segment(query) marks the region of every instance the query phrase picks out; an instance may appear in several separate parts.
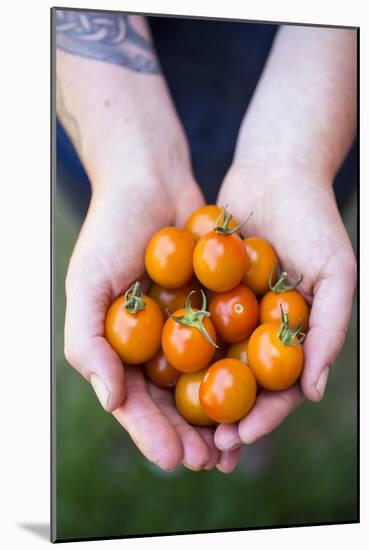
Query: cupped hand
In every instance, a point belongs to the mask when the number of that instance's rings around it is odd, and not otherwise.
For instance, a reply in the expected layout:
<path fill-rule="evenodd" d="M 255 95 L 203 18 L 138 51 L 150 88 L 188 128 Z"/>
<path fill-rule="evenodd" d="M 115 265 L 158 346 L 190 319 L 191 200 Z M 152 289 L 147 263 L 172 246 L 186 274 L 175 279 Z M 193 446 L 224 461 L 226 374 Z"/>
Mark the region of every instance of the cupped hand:
<path fill-rule="evenodd" d="M 123 178 L 124 183 L 115 185 L 102 181 L 95 185 L 91 203 L 70 262 L 66 282 L 65 354 L 68 361 L 93 387 L 104 409 L 112 414 L 128 432 L 137 446 L 148 459 L 163 469 L 171 470 L 181 463 L 194 470 L 217 467 L 224 472 L 230 472 L 238 461 L 239 451 L 221 452 L 214 445 L 214 430 L 210 428 L 196 428 L 188 424 L 175 409 L 172 391 L 159 389 L 145 380 L 140 367 L 123 366 L 121 361 L 104 337 L 104 320 L 109 304 L 136 280 L 144 277 L 144 250 L 149 239 L 156 230 L 167 225 L 183 225 L 189 213 L 204 202 L 202 196 L 191 176 L 181 179 L 178 185 L 173 181 L 167 186 L 157 182 L 153 172 L 147 173 L 140 168 L 135 176 Z"/>
<path fill-rule="evenodd" d="M 257 235 L 269 240 L 274 247 L 283 268 L 294 278 L 303 273 L 303 280 L 298 289 L 311 305 L 310 321 L 306 339 L 303 345 L 305 360 L 303 372 L 299 382 L 286 391 L 273 393 L 261 391 L 251 412 L 237 424 L 218 426 L 215 435 L 215 443 L 221 451 L 236 448 L 243 443 L 250 444 L 275 429 L 305 397 L 311 401 L 318 402 L 323 398 L 329 372 L 344 343 L 356 284 L 356 260 L 347 234 L 337 208 L 331 181 L 321 175 L 305 174 L 304 170 L 286 171 L 277 169 L 271 174 L 267 169 L 255 171 L 253 167 L 240 164 L 233 166 L 227 174 L 219 195 L 219 205 L 226 205 L 238 220 L 246 219 L 252 210 L 253 215 L 242 231 L 245 236 Z"/>

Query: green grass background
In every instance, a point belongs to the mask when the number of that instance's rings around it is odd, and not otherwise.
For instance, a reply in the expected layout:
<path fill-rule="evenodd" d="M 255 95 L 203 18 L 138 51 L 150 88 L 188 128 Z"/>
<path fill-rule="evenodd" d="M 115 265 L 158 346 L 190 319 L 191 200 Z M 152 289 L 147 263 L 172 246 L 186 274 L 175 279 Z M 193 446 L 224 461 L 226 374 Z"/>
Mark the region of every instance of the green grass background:
<path fill-rule="evenodd" d="M 65 309 L 64 282 L 68 263 L 80 226 L 61 198 L 57 196 L 55 218 L 55 317 L 56 421 L 56 495 L 57 539 L 65 539 L 179 532 L 332 522 L 357 521 L 357 401 L 356 302 L 354 305 L 347 340 L 330 376 L 325 398 L 321 404 L 304 403 L 272 434 L 260 442 L 243 449 L 241 462 L 234 472 L 227 476 L 215 471 L 195 473 L 179 467 L 172 473 L 162 472 L 143 457 L 114 418 L 103 411 L 88 384 L 66 363 L 63 353 L 63 329 Z M 356 196 L 344 211 L 344 220 L 356 251 Z"/>

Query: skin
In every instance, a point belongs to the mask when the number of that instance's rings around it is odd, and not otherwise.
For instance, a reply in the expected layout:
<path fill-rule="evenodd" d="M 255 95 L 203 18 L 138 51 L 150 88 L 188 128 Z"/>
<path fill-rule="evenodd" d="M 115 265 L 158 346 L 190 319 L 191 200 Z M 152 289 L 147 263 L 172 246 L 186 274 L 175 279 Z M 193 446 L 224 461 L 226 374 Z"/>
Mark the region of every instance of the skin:
<path fill-rule="evenodd" d="M 207 371 L 200 385 L 200 403 L 206 414 L 216 422 L 225 423 L 230 423 L 238 421 L 246 415 L 250 411 L 254 404 L 257 390 L 255 376 L 249 367 L 243 363 L 235 359 L 226 358 L 214 363 Z"/>
<path fill-rule="evenodd" d="M 268 241 L 259 237 L 249 237 L 243 240 L 249 260 L 249 266 L 243 281 L 245 285 L 249 287 L 256 295 L 264 295 L 269 289 L 269 277 L 275 267 L 278 260 L 274 249 Z"/>
<path fill-rule="evenodd" d="M 154 384 L 160 387 L 168 389 L 174 388 L 180 377 L 181 373 L 172 367 L 168 362 L 165 357 L 161 349 L 155 356 L 145 363 L 144 368 L 145 374 L 148 379 Z"/>
<path fill-rule="evenodd" d="M 263 388 L 270 391 L 280 391 L 288 389 L 297 381 L 301 374 L 303 367 L 304 357 L 301 345 L 285 345 L 278 337 L 278 333 L 281 323 L 274 321 L 259 326 L 250 337 L 248 348 L 248 362 L 254 374 L 259 385 Z"/>
<path fill-rule="evenodd" d="M 77 53 L 66 52 L 58 48 L 56 62 L 58 85 L 57 96 L 58 117 L 75 145 L 91 182 L 92 196 L 88 212 L 71 257 L 66 281 L 65 354 L 67 360 L 91 385 L 104 409 L 112 414 L 128 433 L 146 458 L 164 470 L 170 470 L 182 464 L 191 469 L 213 468 L 218 466 L 225 473 L 232 471 L 237 464 L 239 453 L 221 453 L 215 448 L 212 429 L 190 427 L 176 410 L 172 392 L 146 382 L 140 368 L 125 366 L 104 337 L 104 320 L 110 303 L 144 274 L 144 253 L 146 245 L 154 232 L 168 225 L 183 226 L 193 208 L 205 204 L 192 173 L 187 142 L 162 75 L 138 72 L 116 64 L 82 57 Z M 140 17 L 129 17 L 130 23 L 143 38 L 150 39 L 144 19 Z M 124 51 L 125 43 L 118 47 Z"/>
<path fill-rule="evenodd" d="M 159 285 L 166 288 L 173 289 L 181 287 L 187 283 L 191 278 L 193 274 L 193 269 L 192 260 L 195 243 L 191 235 L 186 231 L 176 227 L 165 227 L 156 232 L 150 239 L 145 252 L 145 267 L 147 272 L 151 279 Z"/>
<path fill-rule="evenodd" d="M 230 291 L 216 294 L 212 299 L 209 305 L 209 310 L 211 314 L 211 319 L 215 327 L 217 333 L 226 343 L 236 343 L 248 337 L 257 325 L 259 317 L 259 305 L 255 296 L 252 291 L 243 285 L 240 285 Z"/>
<path fill-rule="evenodd" d="M 174 313 L 175 311 L 184 307 L 188 296 L 191 291 L 196 290 L 197 292 L 191 296 L 191 303 L 194 308 L 200 308 L 202 303 L 202 298 L 200 292 L 200 284 L 194 279 L 193 279 L 181 287 L 174 289 L 163 288 L 155 283 L 151 284 L 148 295 L 156 301 L 165 316 L 169 313 Z"/>
<path fill-rule="evenodd" d="M 217 220 L 222 211 L 220 207 L 216 205 L 207 205 L 195 210 L 186 221 L 185 228 L 193 237 L 196 242 L 202 237 L 214 229 Z M 231 218 L 229 225 L 230 229 L 237 227 L 238 223 L 235 219 Z"/>
<path fill-rule="evenodd" d="M 273 394 L 261 392 L 252 411 L 239 423 L 217 427 L 215 434 L 208 428 L 195 429 L 178 418 L 171 393 L 146 383 L 137 367 L 124 366 L 103 337 L 103 322 L 110 303 L 144 273 L 143 257 L 145 245 L 156 230 L 169 225 L 183 226 L 194 208 L 201 207 L 204 201 L 192 173 L 188 146 L 163 77 L 159 74 L 144 74 L 119 65 L 81 57 L 78 53 L 57 50 L 57 109 L 59 119 L 69 134 L 91 181 L 92 197 L 88 213 L 71 258 L 66 283 L 65 353 L 69 363 L 89 382 L 96 376 L 101 382 L 97 395 L 105 410 L 111 411 L 147 458 L 164 469 L 174 468 L 181 462 L 192 468 L 218 467 L 224 473 L 235 468 L 240 455 L 237 445 L 254 441 L 273 430 L 305 397 L 316 402 L 322 398 L 330 366 L 343 345 L 356 281 L 356 261 L 334 200 L 332 181 L 352 142 L 355 131 L 356 105 L 356 31 L 282 26 L 241 127 L 234 158 L 219 195 L 219 205 L 229 204 L 236 219 L 245 219 L 252 207 L 254 214 L 246 226 L 248 235 L 259 235 L 273 243 L 285 269 L 304 273 L 303 294 L 310 301 L 314 298 L 309 333 L 304 346 L 306 361 L 300 387 Z M 144 38 L 149 36 L 143 17 L 130 17 L 131 24 Z M 301 239 L 301 227 L 309 227 Z"/>
<path fill-rule="evenodd" d="M 108 310 L 105 321 L 104 335 L 109 344 L 122 360 L 128 364 L 139 364 L 149 360 L 157 353 L 160 347 L 161 339 L 161 334 L 164 322 L 163 316 L 159 307 L 149 296 L 141 295 L 146 307 L 135 313 L 130 313 L 124 306 L 125 300 L 124 296 L 118 297 L 111 305 Z"/>
<path fill-rule="evenodd" d="M 173 367 L 182 372 L 193 372 L 201 369 L 209 363 L 215 352 L 215 348 L 196 327 L 185 326 L 177 322 L 170 316 L 165 323 L 162 333 L 162 349 L 168 361 Z M 216 333 L 213 324 L 209 318 L 203 318 L 203 326 L 214 342 L 216 343 Z M 183 316 L 186 312 L 185 308 L 176 311 L 173 315 L 177 317 Z"/>
<path fill-rule="evenodd" d="M 332 184 L 338 169 L 351 145 L 356 128 L 356 32 L 349 30 L 334 30 L 319 28 L 296 28 L 289 26 L 280 29 L 249 109 L 242 123 L 233 163 L 223 183 L 218 204 L 231 204 L 234 215 L 240 219 L 252 208 L 254 213 L 245 229 L 246 235 L 259 235 L 273 244 L 284 270 L 305 275 L 298 289 L 311 306 L 309 330 L 304 345 L 305 365 L 299 383 L 287 390 L 271 394 L 261 392 L 252 411 L 246 418 L 231 426 L 219 426 L 214 437 L 219 449 L 230 449 L 243 443 L 250 444 L 275 429 L 305 398 L 318 403 L 323 397 L 330 369 L 344 343 L 356 284 L 356 262 L 351 245 L 336 205 Z"/>
<path fill-rule="evenodd" d="M 228 235 L 221 235 L 212 230 L 211 232 L 200 238 L 196 244 L 193 257 L 193 265 L 195 273 L 200 282 L 207 288 L 216 292 L 225 292 L 232 289 L 240 283 L 244 276 L 247 268 L 247 256 L 242 241 L 239 236 L 235 233 Z"/>
<path fill-rule="evenodd" d="M 192 425 L 203 426 L 210 426 L 215 424 L 214 420 L 213 420 L 207 416 L 201 406 L 199 396 L 199 388 L 207 370 L 206 368 L 193 373 L 188 373 L 182 374 L 177 384 L 175 392 L 175 398 L 176 406 L 181 415 Z"/>
<path fill-rule="evenodd" d="M 309 316 L 309 309 L 305 299 L 297 290 L 290 290 L 282 293 L 277 293 L 270 291 L 264 295 L 260 303 L 260 323 L 264 323 L 274 321 L 279 321 L 281 316 L 281 311 L 280 306 L 288 314 L 290 326 L 295 328 L 300 322 L 302 323 L 301 330 L 304 331 L 307 329 Z"/>

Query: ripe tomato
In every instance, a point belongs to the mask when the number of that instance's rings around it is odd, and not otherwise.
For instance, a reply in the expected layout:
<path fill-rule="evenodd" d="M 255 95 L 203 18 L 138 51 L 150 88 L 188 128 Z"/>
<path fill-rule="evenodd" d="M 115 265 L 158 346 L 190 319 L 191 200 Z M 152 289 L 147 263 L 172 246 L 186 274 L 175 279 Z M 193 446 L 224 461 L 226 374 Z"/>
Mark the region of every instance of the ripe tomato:
<path fill-rule="evenodd" d="M 145 363 L 144 368 L 145 373 L 147 377 L 151 382 L 160 387 L 169 389 L 174 387 L 178 380 L 181 375 L 181 373 L 175 369 L 169 364 L 161 350 L 151 359 Z"/>
<path fill-rule="evenodd" d="M 237 287 L 227 292 L 219 293 L 215 294 L 211 300 L 209 306 L 209 310 L 211 314 L 211 319 L 215 327 L 217 333 L 225 342 L 232 343 L 238 342 L 248 337 L 257 325 L 259 314 L 259 306 L 256 298 L 252 291 L 243 285 L 238 285 Z"/>
<path fill-rule="evenodd" d="M 249 260 L 248 268 L 243 281 L 256 295 L 261 295 L 265 293 L 269 290 L 269 278 L 278 261 L 277 256 L 271 244 L 264 239 L 257 237 L 250 237 L 243 240 Z"/>
<path fill-rule="evenodd" d="M 172 289 L 164 288 L 154 283 L 151 286 L 148 292 L 148 295 L 155 300 L 161 309 L 164 316 L 167 316 L 167 312 L 172 313 L 177 310 L 184 307 L 189 293 L 193 290 L 200 291 L 201 288 L 197 280 L 192 279 L 188 283 L 178 288 Z M 200 292 L 196 292 L 193 296 L 192 301 L 192 305 L 196 308 L 201 308 L 201 296 Z"/>
<path fill-rule="evenodd" d="M 219 217 L 223 211 L 218 205 L 206 205 L 199 208 L 192 213 L 185 224 L 185 228 L 193 237 L 195 241 L 198 241 L 200 237 L 201 237 L 213 230 Z M 229 225 L 230 229 L 236 228 L 239 224 L 233 219 L 231 219 Z"/>
<path fill-rule="evenodd" d="M 242 418 L 250 411 L 254 404 L 257 390 L 255 376 L 249 367 L 240 361 L 233 359 L 227 358 L 214 363 L 207 371 L 200 385 L 200 403 L 205 413 L 211 418 L 217 422 L 222 423 L 231 423 L 236 422 Z"/>
<path fill-rule="evenodd" d="M 245 275 L 248 267 L 248 258 L 246 250 L 240 237 L 235 233 L 235 229 L 230 229 L 229 225 L 231 217 L 224 208 L 224 221 L 221 226 L 217 226 L 214 230 L 201 237 L 196 244 L 193 256 L 193 265 L 195 273 L 201 284 L 207 288 L 216 292 L 225 292 L 232 289 L 239 284 Z"/>
<path fill-rule="evenodd" d="M 227 353 L 227 357 L 230 358 L 236 359 L 246 364 L 248 364 L 247 355 L 247 350 L 248 346 L 249 338 L 247 338 L 239 342 L 232 344 L 228 347 Z"/>
<path fill-rule="evenodd" d="M 214 421 L 207 416 L 200 405 L 199 394 L 199 390 L 200 384 L 207 370 L 206 368 L 193 373 L 186 373 L 181 375 L 177 383 L 175 391 L 175 398 L 176 406 L 181 415 L 191 424 L 201 426 L 206 426 L 213 425 Z"/>
<path fill-rule="evenodd" d="M 164 321 L 163 316 L 159 307 L 154 300 L 142 293 L 140 283 L 136 282 L 124 295 L 117 298 L 111 305 L 107 313 L 105 321 L 105 337 L 111 346 L 118 354 L 124 363 L 131 364 L 139 364 L 147 361 L 155 355 L 160 348 L 161 334 Z"/>
<path fill-rule="evenodd" d="M 193 270 L 192 259 L 195 242 L 191 235 L 185 230 L 175 227 L 165 227 L 155 233 L 148 243 L 145 253 L 145 263 L 146 271 L 154 282 L 165 288 L 177 288 L 182 286 L 190 280 L 193 274 Z"/>
<path fill-rule="evenodd" d="M 282 323 L 274 321 L 262 324 L 254 331 L 249 340 L 248 351 L 248 361 L 259 385 L 269 391 L 279 391 L 284 390 L 293 385 L 301 375 L 304 359 L 303 351 L 301 346 L 302 336 L 298 336 L 296 330 L 291 330 L 288 325 L 288 315 L 284 313 Z"/>
<path fill-rule="evenodd" d="M 270 291 L 264 295 L 260 303 L 260 323 L 280 320 L 281 316 L 281 307 L 288 315 L 289 323 L 293 328 L 300 324 L 303 331 L 307 328 L 309 316 L 309 309 L 304 297 L 294 288 L 302 281 L 302 274 L 298 281 L 289 285 L 284 282 L 288 275 L 287 271 L 278 274 L 278 280 L 274 285 L 270 285 Z"/>
<path fill-rule="evenodd" d="M 216 348 L 216 332 L 206 310 L 206 299 L 202 290 L 203 304 L 201 310 L 192 310 L 190 302 L 191 294 L 189 297 L 185 308 L 179 310 L 166 320 L 162 333 L 162 348 L 167 360 L 173 367 L 182 372 L 193 372 L 202 369 L 209 363 L 213 356 Z"/>

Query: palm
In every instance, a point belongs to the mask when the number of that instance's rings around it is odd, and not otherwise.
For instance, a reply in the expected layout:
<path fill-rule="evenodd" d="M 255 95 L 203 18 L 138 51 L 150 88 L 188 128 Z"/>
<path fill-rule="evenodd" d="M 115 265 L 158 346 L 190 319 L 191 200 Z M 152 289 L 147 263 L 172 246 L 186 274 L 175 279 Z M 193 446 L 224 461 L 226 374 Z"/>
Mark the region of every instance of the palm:
<path fill-rule="evenodd" d="M 103 379 L 110 391 L 109 402 L 103 404 L 129 433 L 136 444 L 147 458 L 165 469 L 173 469 L 180 461 L 192 468 L 213 467 L 223 460 L 223 471 L 232 470 L 237 460 L 237 453 L 221 455 L 214 445 L 212 428 L 193 428 L 181 417 L 175 407 L 172 392 L 160 389 L 146 382 L 139 368 L 126 366 L 122 369 L 121 361 L 104 338 L 104 319 L 110 303 L 136 280 L 141 279 L 144 273 L 144 250 L 147 242 L 155 230 L 170 224 L 183 224 L 186 215 L 202 201 L 200 194 L 195 187 L 191 195 L 186 189 L 186 196 L 179 196 L 176 205 L 162 189 L 159 195 L 140 196 L 139 208 L 129 193 L 105 195 L 98 201 L 93 200 L 71 261 L 67 279 L 66 347 L 68 360 L 89 380 L 93 373 Z M 187 208 L 183 201 L 190 197 Z"/>
<path fill-rule="evenodd" d="M 314 181 L 299 185 L 298 181 L 287 181 L 278 186 L 278 193 L 266 196 L 260 185 L 243 183 L 239 178 L 228 178 L 221 191 L 219 199 L 221 204 L 229 204 L 237 219 L 245 219 L 252 209 L 253 215 L 244 230 L 245 235 L 261 235 L 273 244 L 283 268 L 296 278 L 301 272 L 304 277 L 299 289 L 312 305 L 308 335 L 304 344 L 305 366 L 300 382 L 289 390 L 277 393 L 261 392 L 251 413 L 237 426 L 218 426 L 215 438 L 218 448 L 226 448 L 240 439 L 250 442 L 274 429 L 305 397 L 317 402 L 322 397 L 318 380 L 320 375 L 326 378 L 329 369 L 343 344 L 350 313 L 353 292 L 355 285 L 355 265 L 351 246 L 336 207 L 331 187 L 318 185 Z M 246 200 L 240 201 L 243 194 Z"/>

